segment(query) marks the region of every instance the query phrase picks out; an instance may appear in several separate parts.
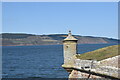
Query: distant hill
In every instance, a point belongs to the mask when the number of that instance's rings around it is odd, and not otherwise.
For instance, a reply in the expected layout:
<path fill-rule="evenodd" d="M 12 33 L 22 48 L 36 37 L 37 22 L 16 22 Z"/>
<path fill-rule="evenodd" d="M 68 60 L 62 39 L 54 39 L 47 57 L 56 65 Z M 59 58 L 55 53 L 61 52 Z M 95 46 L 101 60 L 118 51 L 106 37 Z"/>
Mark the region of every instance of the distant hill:
<path fill-rule="evenodd" d="M 29 34 L 13 33 L 4 33 L 2 34 L 0 34 L 1 35 L 3 36 L 1 37 L 0 38 L 1 40 L 2 38 L 2 45 L 5 46 L 12 46 L 27 45 L 51 45 L 62 44 L 62 40 L 66 38 L 67 36 L 67 34 L 59 34 L 43 35 L 37 35 Z M 118 40 L 116 39 L 102 37 L 98 37 L 86 36 L 74 35 L 74 38 L 75 36 L 78 40 L 78 44 L 96 44 L 109 43 L 113 43 L 111 44 L 115 43 L 118 43 Z"/>
<path fill-rule="evenodd" d="M 113 57 L 119 55 L 120 55 L 119 51 L 120 53 L 120 48 L 119 50 L 120 46 L 120 45 L 112 45 L 114 46 L 110 46 L 102 48 L 89 52 L 82 54 L 80 54 L 76 55 L 77 58 L 82 59 L 95 60 L 99 60 L 97 61 L 101 60 Z"/>

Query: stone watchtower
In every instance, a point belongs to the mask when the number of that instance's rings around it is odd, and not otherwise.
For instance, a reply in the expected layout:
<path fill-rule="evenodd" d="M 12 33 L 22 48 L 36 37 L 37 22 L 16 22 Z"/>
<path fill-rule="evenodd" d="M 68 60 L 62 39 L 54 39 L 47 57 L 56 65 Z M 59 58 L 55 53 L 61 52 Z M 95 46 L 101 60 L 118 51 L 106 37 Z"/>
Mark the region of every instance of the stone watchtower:
<path fill-rule="evenodd" d="M 71 31 L 69 31 L 67 38 L 64 39 L 63 42 L 64 58 L 64 64 L 61 66 L 64 68 L 69 72 L 71 71 L 70 68 L 72 68 L 74 66 L 74 62 L 75 58 L 74 60 L 74 55 L 76 55 L 77 51 L 77 42 L 78 40 L 72 36 Z"/>

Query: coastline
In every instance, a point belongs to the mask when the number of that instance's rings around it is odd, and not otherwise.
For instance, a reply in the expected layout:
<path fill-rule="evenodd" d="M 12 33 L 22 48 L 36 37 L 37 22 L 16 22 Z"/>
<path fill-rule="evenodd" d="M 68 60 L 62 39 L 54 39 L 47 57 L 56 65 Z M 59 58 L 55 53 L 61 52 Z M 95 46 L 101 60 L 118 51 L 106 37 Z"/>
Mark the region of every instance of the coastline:
<path fill-rule="evenodd" d="M 0 45 L 1 46 L 36 46 L 49 45 L 63 45 L 61 44 L 43 44 L 37 45 L 29 44 L 25 45 L 21 44 L 23 45 Z M 78 45 L 91 44 L 110 44 L 117 45 L 119 43 L 80 43 L 82 44 L 78 44 Z"/>

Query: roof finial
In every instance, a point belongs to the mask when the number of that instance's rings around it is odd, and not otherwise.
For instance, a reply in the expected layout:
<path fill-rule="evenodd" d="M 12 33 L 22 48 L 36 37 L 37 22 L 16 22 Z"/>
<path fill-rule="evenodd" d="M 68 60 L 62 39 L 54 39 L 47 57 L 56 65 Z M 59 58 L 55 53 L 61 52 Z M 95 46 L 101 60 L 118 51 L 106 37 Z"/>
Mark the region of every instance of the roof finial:
<path fill-rule="evenodd" d="M 69 33 L 71 33 L 71 30 L 69 30 Z"/>
<path fill-rule="evenodd" d="M 70 29 L 68 35 L 64 40 L 64 41 L 67 40 L 76 40 L 77 42 L 77 39 L 72 36 L 71 30 Z"/>
<path fill-rule="evenodd" d="M 72 34 L 71 35 L 71 30 L 69 30 L 69 34 L 67 35 L 71 36 Z"/>

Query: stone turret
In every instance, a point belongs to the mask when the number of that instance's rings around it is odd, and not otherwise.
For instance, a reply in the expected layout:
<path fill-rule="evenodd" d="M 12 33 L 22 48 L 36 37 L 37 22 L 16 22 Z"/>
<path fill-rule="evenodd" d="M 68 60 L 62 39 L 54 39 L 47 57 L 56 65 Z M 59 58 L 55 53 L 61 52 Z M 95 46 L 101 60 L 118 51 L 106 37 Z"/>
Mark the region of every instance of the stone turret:
<path fill-rule="evenodd" d="M 64 54 L 64 64 L 61 66 L 66 69 L 72 68 L 74 64 L 74 59 L 75 61 L 74 56 L 75 54 L 76 56 L 77 50 L 77 42 L 78 40 L 72 36 L 71 31 L 69 31 L 68 35 L 63 41 L 63 48 L 64 52 L 63 50 Z M 71 71 L 66 70 L 69 72 Z"/>

